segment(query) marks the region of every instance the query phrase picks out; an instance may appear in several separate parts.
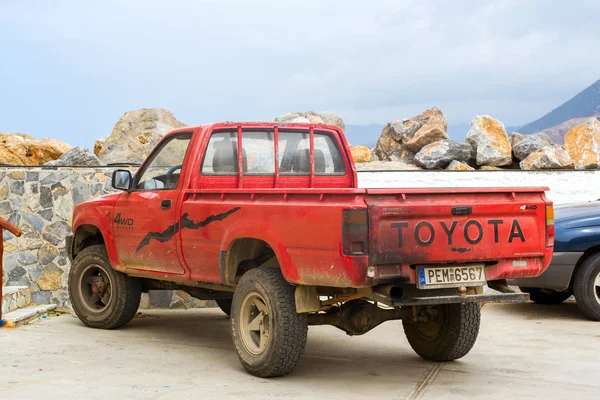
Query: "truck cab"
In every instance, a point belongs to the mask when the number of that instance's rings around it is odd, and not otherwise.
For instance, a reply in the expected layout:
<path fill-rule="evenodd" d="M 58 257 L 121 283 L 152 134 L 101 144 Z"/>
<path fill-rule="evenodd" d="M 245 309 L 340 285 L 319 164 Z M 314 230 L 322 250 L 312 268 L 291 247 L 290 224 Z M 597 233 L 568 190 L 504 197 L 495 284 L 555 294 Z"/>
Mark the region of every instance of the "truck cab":
<path fill-rule="evenodd" d="M 553 243 L 553 209 L 542 188 L 480 188 L 366 189 L 357 187 L 357 175 L 344 134 L 335 126 L 316 124 L 224 123 L 181 128 L 166 135 L 133 176 L 129 170 L 116 170 L 113 175 L 113 187 L 121 191 L 77 205 L 73 218 L 73 234 L 66 243 L 73 263 L 68 282 L 74 310 L 83 323 L 96 328 L 117 328 L 129 322 L 137 309 L 141 292 L 151 289 L 180 289 L 199 299 L 214 300 L 232 319 L 232 336 L 241 362 L 250 373 L 264 377 L 283 375 L 292 371 L 304 348 L 308 325 L 331 324 L 352 335 L 364 334 L 386 320 L 401 319 L 410 344 L 420 356 L 433 361 L 449 361 L 465 356 L 474 344 L 479 326 L 481 301 L 523 301 L 528 295 L 513 293 L 483 294 L 483 285 L 502 287 L 505 279 L 541 275 L 550 261 Z"/>

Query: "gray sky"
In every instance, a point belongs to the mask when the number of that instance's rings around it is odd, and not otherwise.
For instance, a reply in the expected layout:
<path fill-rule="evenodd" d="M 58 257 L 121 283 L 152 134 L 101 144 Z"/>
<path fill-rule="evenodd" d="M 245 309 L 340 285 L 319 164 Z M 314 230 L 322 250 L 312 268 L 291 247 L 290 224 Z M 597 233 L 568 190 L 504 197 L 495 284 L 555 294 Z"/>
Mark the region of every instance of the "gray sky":
<path fill-rule="evenodd" d="M 94 139 L 107 135 L 124 111 L 145 107 L 168 107 L 182 122 L 197 124 L 222 120 L 253 120 L 270 118 L 290 111 L 329 110 L 338 113 L 350 124 L 382 123 L 416 114 L 434 105 L 440 106 L 451 124 L 469 122 L 475 114 L 487 113 L 512 126 L 528 122 L 551 110 L 600 78 L 600 1 L 491 0 L 485 1 L 290 0 L 118 1 L 0 1 L 0 132 L 25 132 L 37 137 L 55 137 L 75 145 L 92 145 Z"/>

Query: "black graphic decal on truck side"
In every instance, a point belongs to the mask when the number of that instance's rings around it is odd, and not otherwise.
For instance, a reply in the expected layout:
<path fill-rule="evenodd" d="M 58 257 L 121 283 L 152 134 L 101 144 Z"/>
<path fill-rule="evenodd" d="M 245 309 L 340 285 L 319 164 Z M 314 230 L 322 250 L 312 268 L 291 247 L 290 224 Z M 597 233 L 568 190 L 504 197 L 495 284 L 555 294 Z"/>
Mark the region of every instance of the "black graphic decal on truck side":
<path fill-rule="evenodd" d="M 213 222 L 221 221 L 242 208 L 240 207 L 235 207 L 222 213 L 208 216 L 207 218 L 199 222 L 195 222 L 188 218 L 188 213 L 182 215 L 181 222 L 178 221 L 171 225 L 161 232 L 148 232 L 144 238 L 139 244 L 136 249 L 136 253 L 144 247 L 148 245 L 152 239 L 154 239 L 162 243 L 166 242 L 173 238 L 176 233 L 181 229 L 191 229 L 196 230 L 202 227 L 204 227 Z"/>

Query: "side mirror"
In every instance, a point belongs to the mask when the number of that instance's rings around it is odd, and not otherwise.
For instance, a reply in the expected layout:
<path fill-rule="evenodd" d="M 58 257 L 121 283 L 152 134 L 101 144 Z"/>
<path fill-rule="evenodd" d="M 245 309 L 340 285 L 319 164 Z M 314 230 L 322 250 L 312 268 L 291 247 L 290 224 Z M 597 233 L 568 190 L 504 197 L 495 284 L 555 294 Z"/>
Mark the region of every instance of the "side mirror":
<path fill-rule="evenodd" d="M 114 170 L 112 177 L 112 187 L 116 189 L 128 191 L 131 190 L 132 182 L 132 176 L 130 171 L 126 170 Z"/>

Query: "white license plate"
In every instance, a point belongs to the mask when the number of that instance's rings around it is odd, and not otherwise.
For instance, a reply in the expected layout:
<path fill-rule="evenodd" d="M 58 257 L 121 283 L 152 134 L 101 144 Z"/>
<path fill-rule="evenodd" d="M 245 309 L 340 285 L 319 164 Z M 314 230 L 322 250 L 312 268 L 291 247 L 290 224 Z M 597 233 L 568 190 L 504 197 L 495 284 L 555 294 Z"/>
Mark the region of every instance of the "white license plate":
<path fill-rule="evenodd" d="M 428 289 L 454 287 L 467 286 L 479 286 L 485 284 L 486 281 L 484 264 L 477 264 L 473 265 L 448 266 L 440 267 L 417 267 L 417 284 L 419 289 Z"/>

